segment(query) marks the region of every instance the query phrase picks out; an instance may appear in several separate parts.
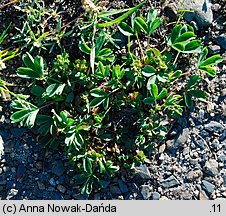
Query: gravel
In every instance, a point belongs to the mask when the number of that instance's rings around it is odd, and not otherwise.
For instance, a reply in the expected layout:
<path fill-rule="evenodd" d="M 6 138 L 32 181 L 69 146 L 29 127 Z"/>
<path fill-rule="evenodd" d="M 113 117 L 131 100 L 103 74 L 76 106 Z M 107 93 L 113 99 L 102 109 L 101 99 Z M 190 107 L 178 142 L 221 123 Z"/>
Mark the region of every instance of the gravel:
<path fill-rule="evenodd" d="M 112 180 L 102 180 L 102 189 L 94 192 L 89 199 L 122 199 L 135 200 L 140 199 L 163 200 L 195 200 L 226 199 L 226 103 L 226 66 L 219 66 L 217 76 L 213 78 L 203 75 L 205 80 L 202 88 L 206 90 L 209 94 L 208 103 L 200 102 L 196 102 L 196 108 L 191 112 L 185 112 L 184 116 L 175 125 L 170 135 L 158 148 L 158 156 L 151 159 L 151 163 L 138 166 L 133 169 L 133 172 L 127 171 L 125 175 L 121 175 Z M 88 197 L 81 195 L 79 191 L 80 187 L 76 185 L 70 167 L 66 166 L 67 156 L 60 150 L 54 150 L 42 149 L 34 138 L 36 135 L 29 130 L 10 123 L 8 115 L 0 113 L 0 164 L 0 199 L 44 199 L 48 200 L 77 199 L 88 199 Z M 216 0 L 212 7 L 207 0 L 207 11 L 203 11 L 204 0 L 198 1 L 192 0 L 190 4 L 195 4 L 195 12 L 190 19 L 188 13 L 186 18 L 199 28 L 204 30 L 200 34 L 205 38 L 205 42 L 213 53 L 220 53 L 225 52 L 225 36 L 222 23 L 220 19 L 216 19 L 217 25 L 212 24 L 213 18 L 219 15 L 222 10 L 222 5 L 216 5 Z M 164 9 L 167 16 L 177 20 L 178 15 L 176 6 L 178 1 L 168 1 L 170 4 Z"/>

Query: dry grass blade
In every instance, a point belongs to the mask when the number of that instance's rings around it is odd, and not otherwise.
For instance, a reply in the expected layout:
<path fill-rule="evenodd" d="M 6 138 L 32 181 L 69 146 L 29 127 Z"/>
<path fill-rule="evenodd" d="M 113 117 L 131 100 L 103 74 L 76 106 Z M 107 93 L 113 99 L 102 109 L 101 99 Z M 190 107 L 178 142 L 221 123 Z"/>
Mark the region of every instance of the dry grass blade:
<path fill-rule="evenodd" d="M 0 5 L 0 9 L 1 9 L 11 4 L 13 4 L 19 1 L 20 0 L 14 0 L 12 1 L 7 3 L 3 5 Z"/>

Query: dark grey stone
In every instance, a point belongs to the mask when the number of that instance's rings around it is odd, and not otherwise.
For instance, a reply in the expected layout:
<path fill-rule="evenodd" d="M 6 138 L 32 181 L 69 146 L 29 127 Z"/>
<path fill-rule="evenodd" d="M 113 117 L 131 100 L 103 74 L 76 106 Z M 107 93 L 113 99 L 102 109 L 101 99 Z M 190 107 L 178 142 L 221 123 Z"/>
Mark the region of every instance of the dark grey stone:
<path fill-rule="evenodd" d="M 129 190 L 127 186 L 123 181 L 119 179 L 118 181 L 119 187 L 122 193 L 127 193 Z"/>
<path fill-rule="evenodd" d="M 178 11 L 178 7 L 175 2 L 171 2 L 173 3 L 166 4 L 164 7 L 164 11 L 167 17 L 171 18 L 169 19 L 175 20 L 177 19 Z"/>
<path fill-rule="evenodd" d="M 226 50 L 226 34 L 223 34 L 219 35 L 216 39 L 216 43 L 220 46 L 225 50 Z"/>
<path fill-rule="evenodd" d="M 219 141 L 217 140 L 219 139 L 214 139 L 211 143 L 210 145 L 213 150 L 215 150 L 219 149 L 220 145 Z"/>
<path fill-rule="evenodd" d="M 209 137 L 209 133 L 205 130 L 201 130 L 200 132 L 200 136 L 204 138 Z"/>
<path fill-rule="evenodd" d="M 0 128 L 0 136 L 2 136 L 2 139 L 5 141 L 9 140 L 11 136 L 10 132 L 7 130 L 2 129 L 4 128 Z"/>
<path fill-rule="evenodd" d="M 226 130 L 224 130 L 222 135 L 221 135 L 219 139 L 220 141 L 224 141 L 226 138 Z"/>
<path fill-rule="evenodd" d="M 141 195 L 142 195 L 144 200 L 148 200 L 151 196 L 151 187 L 148 185 L 142 185 L 141 188 L 142 186 L 141 191 Z"/>
<path fill-rule="evenodd" d="M 110 181 L 101 180 L 101 184 L 103 188 L 107 188 L 110 184 Z"/>
<path fill-rule="evenodd" d="M 164 187 L 165 188 L 169 188 L 178 186 L 180 184 L 178 180 L 177 180 L 175 176 L 172 175 L 166 179 L 160 181 L 160 185 Z"/>
<path fill-rule="evenodd" d="M 184 146 L 184 143 L 185 145 L 189 137 L 189 133 L 190 133 L 188 128 L 184 128 L 186 129 L 183 129 L 182 133 L 178 135 L 178 136 L 174 141 L 174 147 L 177 148 L 183 146 Z"/>
<path fill-rule="evenodd" d="M 207 131 L 219 133 L 223 131 L 224 127 L 223 125 L 218 122 L 214 121 L 211 121 L 211 122 L 205 125 L 204 127 Z"/>
<path fill-rule="evenodd" d="M 61 176 L 64 172 L 64 166 L 62 161 L 60 160 L 58 160 L 54 162 L 52 169 L 52 173 L 56 174 L 54 175 Z"/>
<path fill-rule="evenodd" d="M 151 178 L 151 177 L 148 167 L 145 165 L 140 165 L 140 166 L 135 168 L 136 174 L 140 176 L 142 179 L 146 180 L 150 180 Z"/>
<path fill-rule="evenodd" d="M 39 173 L 38 176 L 39 181 L 43 183 L 47 183 L 48 181 L 48 176 L 47 175 L 43 173 Z"/>
<path fill-rule="evenodd" d="M 214 192 L 215 188 L 215 186 L 211 183 L 205 180 L 203 180 L 201 185 L 204 191 L 209 195 L 210 195 Z"/>
<path fill-rule="evenodd" d="M 17 179 L 20 179 L 24 174 L 26 170 L 26 168 L 23 163 L 20 163 L 18 166 L 16 175 Z"/>
<path fill-rule="evenodd" d="M 26 131 L 26 129 L 24 128 L 11 128 L 10 131 L 12 133 L 13 137 L 18 138 L 22 136 Z"/>
<path fill-rule="evenodd" d="M 161 195 L 157 192 L 153 192 L 152 196 L 152 200 L 159 200 Z"/>
<path fill-rule="evenodd" d="M 205 140 L 201 139 L 195 141 L 196 146 L 202 150 L 204 150 L 206 148 L 207 144 L 206 144 Z"/>
<path fill-rule="evenodd" d="M 120 189 L 117 185 L 110 185 L 110 192 L 114 195 L 121 195 L 122 193 Z"/>

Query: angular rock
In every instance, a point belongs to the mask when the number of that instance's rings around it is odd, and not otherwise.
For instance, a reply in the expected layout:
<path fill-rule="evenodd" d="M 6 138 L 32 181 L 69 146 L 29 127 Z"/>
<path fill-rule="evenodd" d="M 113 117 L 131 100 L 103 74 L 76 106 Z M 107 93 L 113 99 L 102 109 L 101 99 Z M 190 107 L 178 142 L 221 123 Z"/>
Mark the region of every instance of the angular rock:
<path fill-rule="evenodd" d="M 176 20 L 178 16 L 178 5 L 174 2 L 170 3 L 166 1 L 167 2 L 163 5 L 164 11 L 167 17 L 168 17 L 173 20 Z"/>
<path fill-rule="evenodd" d="M 212 176 L 216 176 L 218 173 L 218 163 L 215 159 L 211 159 L 208 161 L 206 161 L 204 168 L 206 174 Z"/>
<path fill-rule="evenodd" d="M 18 190 L 13 188 L 12 190 L 11 188 L 7 195 L 6 200 L 12 199 L 14 197 L 18 194 Z"/>
<path fill-rule="evenodd" d="M 26 131 L 26 128 L 11 128 L 10 131 L 12 133 L 13 137 L 18 138 L 22 136 Z"/>
<path fill-rule="evenodd" d="M 152 195 L 151 199 L 154 200 L 159 200 L 161 195 L 157 192 L 153 192 Z"/>
<path fill-rule="evenodd" d="M 199 200 L 209 200 L 209 198 L 205 192 L 206 191 L 201 190 L 199 193 Z"/>
<path fill-rule="evenodd" d="M 202 185 L 201 185 L 203 189 L 207 194 L 208 195 L 210 196 L 214 191 L 215 190 L 215 186 L 211 183 L 205 180 L 203 180 L 202 183 Z"/>
<path fill-rule="evenodd" d="M 224 130 L 224 126 L 218 122 L 214 121 L 211 121 L 211 122 L 205 125 L 204 127 L 207 131 L 219 133 L 223 131 Z"/>
<path fill-rule="evenodd" d="M 208 45 L 209 53 L 210 55 L 214 55 L 220 53 L 221 48 L 219 47 L 221 46 L 215 45 L 210 45 L 209 47 Z"/>
<path fill-rule="evenodd" d="M 178 136 L 174 141 L 174 147 L 178 148 L 179 147 L 184 146 L 184 143 L 185 145 L 189 137 L 189 135 L 190 133 L 188 128 L 184 128 L 186 129 L 183 129 L 182 133 L 178 135 Z"/>
<path fill-rule="evenodd" d="M 152 193 L 151 192 L 151 187 L 148 185 L 142 185 L 141 193 L 143 197 L 144 200 L 148 200 L 150 197 Z"/>
<path fill-rule="evenodd" d="M 122 193 L 120 189 L 117 185 L 110 185 L 110 192 L 114 195 L 121 195 Z"/>
<path fill-rule="evenodd" d="M 62 185 L 57 185 L 57 189 L 62 193 L 65 193 L 66 192 L 66 188 Z"/>
<path fill-rule="evenodd" d="M 56 180 L 55 182 L 54 178 L 51 178 L 49 181 L 50 185 L 52 186 L 56 186 Z"/>
<path fill-rule="evenodd" d="M 24 174 L 26 170 L 26 168 L 23 163 L 20 163 L 18 166 L 16 175 L 17 179 L 20 179 Z"/>
<path fill-rule="evenodd" d="M 143 180 L 150 180 L 151 178 L 151 177 L 148 167 L 145 165 L 140 165 L 139 167 L 135 167 L 136 174 L 140 176 Z"/>
<path fill-rule="evenodd" d="M 127 186 L 123 181 L 119 179 L 118 181 L 119 187 L 122 193 L 127 193 L 129 190 Z"/>
<path fill-rule="evenodd" d="M 196 140 L 195 143 L 198 148 L 200 148 L 200 150 L 204 150 L 207 146 L 207 144 L 205 140 L 203 139 L 198 139 L 200 140 Z"/>
<path fill-rule="evenodd" d="M 194 170 L 190 171 L 187 175 L 187 180 L 191 182 L 192 182 L 201 178 L 203 174 L 201 170 Z"/>
<path fill-rule="evenodd" d="M 225 50 L 226 50 L 226 34 L 223 34 L 219 35 L 216 39 L 216 43 L 220 46 Z"/>
<path fill-rule="evenodd" d="M 211 7 L 212 4 L 211 4 L 209 0 L 185 0 L 184 5 L 183 3 L 183 8 L 187 10 L 194 10 L 194 12 L 189 12 L 185 13 L 185 19 L 190 22 L 193 20 L 194 20 L 198 23 L 199 27 L 203 28 L 207 27 L 211 25 L 213 21 L 213 13 Z"/>
<path fill-rule="evenodd" d="M 164 187 L 165 188 L 169 188 L 178 186 L 180 184 L 178 180 L 177 180 L 175 176 L 172 175 L 166 179 L 160 181 L 160 185 Z"/>
<path fill-rule="evenodd" d="M 62 161 L 60 160 L 56 160 L 58 161 L 55 161 L 53 166 L 52 169 L 52 173 L 58 176 L 61 176 L 64 172 L 64 166 Z"/>
<path fill-rule="evenodd" d="M 38 181 L 37 180 L 38 188 L 41 190 L 45 190 L 45 186 L 42 182 Z"/>

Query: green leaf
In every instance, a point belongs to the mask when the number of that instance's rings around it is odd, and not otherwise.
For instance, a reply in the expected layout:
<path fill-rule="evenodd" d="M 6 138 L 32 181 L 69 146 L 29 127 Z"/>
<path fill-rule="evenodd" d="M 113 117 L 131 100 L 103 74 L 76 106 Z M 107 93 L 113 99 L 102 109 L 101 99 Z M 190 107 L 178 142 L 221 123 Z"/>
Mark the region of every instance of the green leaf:
<path fill-rule="evenodd" d="M 150 90 L 152 97 L 154 97 L 156 99 L 158 95 L 158 86 L 155 84 L 151 84 L 150 86 Z"/>
<path fill-rule="evenodd" d="M 143 102 L 147 105 L 153 105 L 155 101 L 156 100 L 152 97 L 148 97 L 144 99 Z"/>
<path fill-rule="evenodd" d="M 162 20 L 159 18 L 156 19 L 152 22 L 148 31 L 148 35 L 150 36 L 162 23 Z"/>
<path fill-rule="evenodd" d="M 103 63 L 99 61 L 98 66 L 99 69 L 104 76 L 105 71 Z"/>
<path fill-rule="evenodd" d="M 54 83 L 56 84 L 50 84 L 52 85 L 48 86 L 45 93 L 46 93 L 46 96 L 50 97 L 50 98 L 56 95 L 62 95 L 64 89 L 66 85 L 67 84 L 58 84 Z"/>
<path fill-rule="evenodd" d="M 199 99 L 201 98 L 202 99 L 206 99 L 208 96 L 209 95 L 205 92 L 201 90 L 189 90 L 188 93 L 195 97 Z"/>
<path fill-rule="evenodd" d="M 105 97 L 103 98 L 107 97 L 108 94 L 104 91 L 100 89 L 94 89 L 90 91 L 90 94 L 94 97 L 101 98 Z"/>
<path fill-rule="evenodd" d="M 103 104 L 105 110 L 107 110 L 109 106 L 109 102 L 110 100 L 108 96 L 104 101 Z"/>
<path fill-rule="evenodd" d="M 202 66 L 210 66 L 215 65 L 222 62 L 222 57 L 219 55 L 216 55 L 212 56 L 206 59 L 205 61 L 201 62 L 202 63 L 198 66 L 204 67 Z"/>
<path fill-rule="evenodd" d="M 182 24 L 178 24 L 180 25 L 176 25 L 173 29 L 171 33 L 168 38 L 168 41 L 169 45 L 173 46 L 171 45 L 173 45 L 175 41 L 178 37 L 180 35 L 181 27 L 182 29 Z"/>
<path fill-rule="evenodd" d="M 99 163 L 100 171 L 101 174 L 105 173 L 106 171 L 105 167 L 102 161 L 99 160 L 98 163 Z"/>
<path fill-rule="evenodd" d="M 185 45 L 182 43 L 176 43 L 172 45 L 173 48 L 179 52 L 183 52 L 185 49 Z"/>
<path fill-rule="evenodd" d="M 181 42 L 188 42 L 186 41 L 191 40 L 195 38 L 197 36 L 193 33 L 195 32 L 186 32 L 184 33 L 175 40 L 174 43 Z"/>
<path fill-rule="evenodd" d="M 207 73 L 209 76 L 214 77 L 216 76 L 216 70 L 214 68 L 207 66 L 199 66 L 199 68 L 198 69 L 202 71 Z"/>
<path fill-rule="evenodd" d="M 135 7 L 130 10 L 119 17 L 111 21 L 104 23 L 97 24 L 97 26 L 101 28 L 111 26 L 115 24 L 120 22 L 125 19 L 130 15 L 133 13 L 145 3 L 146 2 L 143 2 L 139 4 Z"/>
<path fill-rule="evenodd" d="M 79 43 L 78 46 L 81 51 L 89 55 L 91 53 L 91 49 L 86 43 L 83 38 L 82 39 Z"/>
<path fill-rule="evenodd" d="M 155 75 L 153 76 L 148 79 L 147 85 L 147 89 L 150 89 L 150 85 L 153 84 L 157 83 L 156 82 L 157 76 Z"/>
<path fill-rule="evenodd" d="M 186 53 L 193 53 L 200 52 L 201 50 L 201 42 L 198 40 L 194 40 L 192 41 L 191 41 L 185 45 L 185 48 L 183 52 Z"/>
<path fill-rule="evenodd" d="M 127 23 L 123 22 L 122 22 L 118 24 L 118 27 L 121 33 L 126 36 L 130 36 L 134 35 L 134 31 L 133 30 Z"/>
<path fill-rule="evenodd" d="M 150 9 L 147 16 L 147 21 L 148 23 L 152 22 L 156 19 L 157 15 L 157 10 L 155 9 Z"/>
<path fill-rule="evenodd" d="M 208 49 L 209 48 L 205 47 L 199 57 L 198 62 L 198 66 L 203 62 L 206 57 L 208 53 Z"/>
<path fill-rule="evenodd" d="M 170 79 L 175 79 L 180 77 L 182 73 L 182 71 L 180 70 L 175 71 L 173 74 L 170 75 Z"/>
<path fill-rule="evenodd" d="M 97 53 L 101 50 L 103 45 L 105 41 L 105 37 L 103 36 L 99 36 L 96 41 L 95 46 L 95 52 Z"/>
<path fill-rule="evenodd" d="M 191 89 L 197 86 L 198 86 L 198 85 L 202 80 L 202 78 L 198 75 L 193 75 L 188 82 L 187 89 Z"/>
<path fill-rule="evenodd" d="M 145 18 L 137 17 L 135 20 L 135 21 L 140 28 L 145 32 L 148 33 L 148 27 L 145 20 L 143 19 Z"/>
<path fill-rule="evenodd" d="M 38 56 L 36 56 L 34 60 L 34 65 L 35 71 L 39 72 L 40 74 L 44 74 L 44 61 L 42 57 Z"/>
<path fill-rule="evenodd" d="M 40 72 L 34 71 L 34 70 L 30 68 L 21 67 L 17 69 L 17 73 L 20 77 L 24 78 L 28 78 L 37 79 L 41 78 L 43 74 L 38 73 Z"/>
<path fill-rule="evenodd" d="M 100 97 L 93 99 L 90 104 L 90 107 L 93 108 L 97 107 L 98 106 L 104 102 L 106 98 L 104 97 Z"/>
<path fill-rule="evenodd" d="M 34 60 L 32 56 L 27 52 L 27 53 L 22 56 L 22 59 L 24 63 L 27 67 L 32 69 L 35 70 L 34 64 Z"/>
<path fill-rule="evenodd" d="M 155 68 L 149 65 L 146 65 L 143 70 L 142 74 L 146 77 L 150 77 L 154 75 L 156 72 Z"/>
<path fill-rule="evenodd" d="M 30 112 L 28 116 L 25 124 L 30 128 L 32 128 L 34 125 L 36 118 L 37 115 L 39 111 L 39 109 L 38 109 L 36 110 L 35 110 L 31 112 Z"/>
<path fill-rule="evenodd" d="M 163 90 L 162 88 L 162 90 L 156 98 L 156 100 L 160 100 L 164 98 L 164 96 L 165 98 L 168 93 L 168 90 L 164 88 Z"/>
<path fill-rule="evenodd" d="M 10 119 L 14 122 L 16 123 L 21 121 L 27 118 L 30 112 L 29 110 L 23 109 L 18 111 L 17 111 L 11 115 Z"/>
<path fill-rule="evenodd" d="M 85 143 L 84 142 L 82 135 L 80 133 L 76 133 L 74 137 L 74 140 L 77 146 L 81 146 Z"/>
<path fill-rule="evenodd" d="M 189 109 L 192 109 L 194 105 L 192 99 L 191 95 L 187 93 L 184 94 L 185 102 L 186 104 Z"/>
<path fill-rule="evenodd" d="M 43 96 L 42 95 L 45 91 L 46 90 L 42 87 L 38 85 L 34 85 L 33 87 L 32 85 L 31 93 L 36 96 L 39 97 Z"/>

